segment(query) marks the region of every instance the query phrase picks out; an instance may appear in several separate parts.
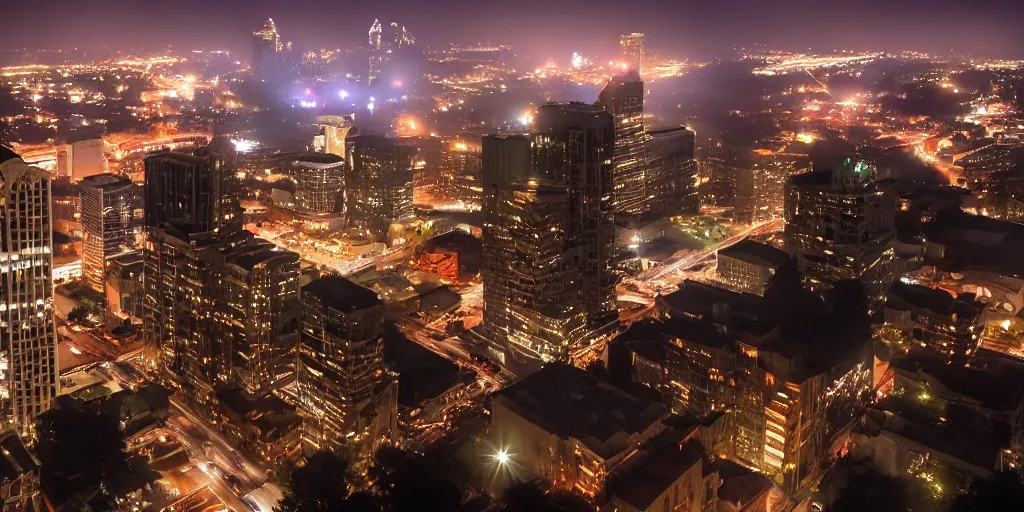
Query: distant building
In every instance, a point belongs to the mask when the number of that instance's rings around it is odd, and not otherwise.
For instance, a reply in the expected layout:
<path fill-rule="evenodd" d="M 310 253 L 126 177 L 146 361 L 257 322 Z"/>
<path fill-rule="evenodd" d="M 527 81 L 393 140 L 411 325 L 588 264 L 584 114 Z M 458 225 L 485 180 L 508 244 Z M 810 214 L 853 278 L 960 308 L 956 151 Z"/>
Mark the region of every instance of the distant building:
<path fill-rule="evenodd" d="M 668 415 L 665 406 L 629 394 L 580 369 L 560 364 L 551 364 L 494 394 L 491 433 L 496 450 L 505 453 L 509 459 L 506 464 L 497 468 L 499 475 L 511 480 L 528 481 L 538 477 L 551 482 L 559 488 L 570 489 L 593 500 L 602 500 L 609 476 L 638 452 L 643 444 L 656 436 L 663 429 L 662 420 Z"/>
<path fill-rule="evenodd" d="M 34 432 L 35 418 L 49 408 L 57 390 L 56 336 L 53 303 L 53 261 L 50 174 L 38 168 L 29 166 L 16 154 L 0 145 L 0 235 L 4 250 L 0 254 L 0 338 L 2 345 L 0 352 L 0 421 L 14 428 L 24 436 Z"/>
<path fill-rule="evenodd" d="M 386 71 L 385 68 L 396 53 L 415 45 L 415 38 L 407 31 L 405 27 L 393 22 L 386 28 L 376 18 L 369 31 L 369 53 L 370 51 L 368 81 L 371 85 L 378 81 Z"/>
<path fill-rule="evenodd" d="M 750 149 L 722 140 L 706 139 L 706 143 L 697 144 L 699 171 L 701 186 L 699 190 L 702 205 L 732 208 L 736 219 L 743 221 L 751 221 L 753 214 L 754 185 L 751 160 L 752 154 Z"/>
<path fill-rule="evenodd" d="M 789 265 L 796 265 L 791 257 L 786 253 L 769 245 L 747 239 L 717 252 L 717 267 L 716 271 L 718 280 L 731 290 L 763 296 L 767 290 L 775 274 Z"/>
<path fill-rule="evenodd" d="M 647 169 L 645 197 L 646 203 L 645 211 L 650 218 L 661 218 L 684 214 L 696 214 L 699 210 L 700 202 L 698 194 L 698 170 L 694 156 L 695 140 L 695 133 L 684 126 L 651 130 L 647 132 L 644 146 Z"/>
<path fill-rule="evenodd" d="M 107 260 L 105 291 L 108 312 L 114 316 L 123 320 L 142 320 L 143 286 L 142 280 L 144 264 L 142 251 L 129 251 L 112 257 Z"/>
<path fill-rule="evenodd" d="M 812 290 L 825 290 L 837 281 L 848 279 L 860 279 L 872 309 L 876 309 L 895 278 L 895 254 L 894 250 L 896 198 L 894 192 L 883 182 L 873 181 L 871 167 L 847 158 L 838 170 L 817 170 L 793 176 L 786 187 L 785 207 L 786 225 L 784 234 L 786 250 L 796 258 L 799 269 L 803 272 L 806 284 Z"/>
<path fill-rule="evenodd" d="M 613 210 L 618 214 L 642 215 L 647 207 L 646 175 L 647 167 L 643 148 L 644 136 L 643 109 L 643 82 L 636 71 L 628 74 L 613 77 L 599 94 L 597 103 L 613 115 L 615 135 L 613 156 L 612 189 Z"/>
<path fill-rule="evenodd" d="M 273 20 L 268 18 L 261 30 L 253 32 L 253 55 L 252 68 L 254 76 L 262 81 L 273 77 L 273 73 L 279 69 L 283 43 Z"/>
<path fill-rule="evenodd" d="M 629 33 L 621 36 L 620 40 L 621 60 L 627 70 L 634 70 L 638 73 L 643 73 L 643 61 L 645 48 L 644 37 L 644 33 Z"/>
<path fill-rule="evenodd" d="M 810 170 L 810 160 L 808 154 L 800 152 L 803 148 L 797 148 L 795 143 L 777 152 L 765 154 L 755 150 L 752 167 L 752 185 L 753 189 L 752 206 L 752 220 L 756 222 L 770 220 L 774 218 L 784 218 L 784 208 L 785 186 L 793 175 Z"/>
<path fill-rule="evenodd" d="M 70 152 L 71 170 L 70 175 L 73 181 L 78 181 L 90 176 L 107 173 L 107 163 L 104 151 L 104 144 L 102 139 L 92 139 L 83 141 L 75 142 L 70 145 Z"/>
<path fill-rule="evenodd" d="M 107 259 L 122 252 L 134 243 L 134 238 L 130 237 L 135 198 L 135 185 L 126 178 L 111 174 L 100 174 L 83 179 L 81 183 L 81 220 L 84 233 L 82 264 L 82 270 L 86 283 L 96 291 L 103 292 Z"/>
<path fill-rule="evenodd" d="M 298 355 L 297 377 L 300 412 L 303 421 L 301 437 L 304 449 L 310 453 L 321 450 L 331 451 L 349 458 L 357 469 L 364 471 L 369 460 L 380 446 L 397 438 L 397 380 L 383 365 L 384 305 L 375 293 L 341 277 L 325 277 L 312 282 L 301 289 L 302 316 Z"/>
<path fill-rule="evenodd" d="M 396 145 L 394 141 L 375 135 L 363 135 L 350 138 L 347 142 L 349 173 L 345 183 L 348 212 L 352 222 L 369 230 L 372 234 L 379 235 L 388 231 L 390 225 L 408 220 L 413 216 L 413 159 L 416 152 L 412 147 Z"/>
<path fill-rule="evenodd" d="M 451 202 L 466 208 L 474 209 L 480 207 L 482 190 L 481 185 L 482 155 L 480 146 L 458 141 L 454 141 L 442 154 L 442 166 L 438 183 L 435 189 L 437 194 L 442 200 Z"/>
<path fill-rule="evenodd" d="M 324 148 L 323 152 L 339 156 L 344 160 L 346 157 L 346 141 L 348 134 L 354 126 L 355 120 L 354 114 L 350 115 L 342 116 L 331 115 L 317 117 L 317 123 L 323 128 L 324 144 Z"/>

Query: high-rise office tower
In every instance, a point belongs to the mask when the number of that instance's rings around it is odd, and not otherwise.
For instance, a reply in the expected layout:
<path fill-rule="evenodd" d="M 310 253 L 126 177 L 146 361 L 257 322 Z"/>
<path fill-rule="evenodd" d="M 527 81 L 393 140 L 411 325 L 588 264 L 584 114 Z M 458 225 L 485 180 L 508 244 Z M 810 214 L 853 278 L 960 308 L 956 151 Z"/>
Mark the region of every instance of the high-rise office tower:
<path fill-rule="evenodd" d="M 694 158 L 695 136 L 694 132 L 684 127 L 674 127 L 648 131 L 644 142 L 648 171 L 646 193 L 646 212 L 653 217 L 663 218 L 683 214 L 693 214 L 699 211 L 698 179 L 696 162 Z"/>
<path fill-rule="evenodd" d="M 144 251 L 143 289 L 143 336 L 146 360 L 169 380 L 178 384 L 208 389 L 221 379 L 226 367 L 222 364 L 228 357 L 219 341 L 215 313 L 217 287 L 215 281 L 223 256 L 220 249 L 246 243 L 253 236 L 241 228 L 241 217 L 234 191 L 234 177 L 229 150 L 216 144 L 200 149 L 191 154 L 162 151 L 145 158 L 146 191 L 144 197 L 146 240 Z"/>
<path fill-rule="evenodd" d="M 218 337 L 225 359 L 221 365 L 229 383 L 234 384 L 251 396 L 258 396 L 272 390 L 294 373 L 294 350 L 296 346 L 299 320 L 299 255 L 293 252 L 280 250 L 272 243 L 257 239 L 226 251 L 224 264 L 217 267 L 216 274 Z"/>
<path fill-rule="evenodd" d="M 15 153 L 0 146 L 0 235 L 0 280 L 0 410 L 0 420 L 26 435 L 32 433 L 35 417 L 48 409 L 58 390 L 54 310 L 53 306 L 51 188 L 49 173 L 28 165 Z"/>
<path fill-rule="evenodd" d="M 896 199 L 893 190 L 884 183 L 872 179 L 872 168 L 847 157 L 837 169 L 816 170 L 792 176 L 786 186 L 784 203 L 786 223 L 784 236 L 786 250 L 795 257 L 808 287 L 813 290 L 826 289 L 837 280 L 860 279 L 872 308 L 877 308 L 895 278 L 895 256 L 894 252 Z"/>
<path fill-rule="evenodd" d="M 350 219 L 356 224 L 367 228 L 377 234 L 386 232 L 390 224 L 409 219 L 413 214 L 413 189 L 412 185 L 413 161 L 416 151 L 413 147 L 395 145 L 394 141 L 381 136 L 363 135 L 350 138 L 347 143 L 349 174 L 346 178 L 346 198 Z"/>
<path fill-rule="evenodd" d="M 135 185 L 127 178 L 111 174 L 102 174 L 88 177 L 81 181 L 81 219 L 84 236 L 82 262 L 82 274 L 87 284 L 96 291 L 104 292 L 106 263 L 107 259 L 124 251 L 128 246 L 134 207 Z"/>
<path fill-rule="evenodd" d="M 262 29 L 253 33 L 253 74 L 258 79 L 264 80 L 271 77 L 279 64 L 283 45 L 275 24 L 273 20 L 268 18 Z"/>
<path fill-rule="evenodd" d="M 545 362 L 568 359 L 569 349 L 581 340 L 585 333 L 586 315 L 578 298 L 578 284 L 582 277 L 581 268 L 584 246 L 571 239 L 570 193 L 564 184 L 536 179 L 514 181 L 502 205 L 501 218 L 512 244 L 508 259 L 501 262 L 509 267 L 506 337 L 510 349 L 520 355 Z"/>
<path fill-rule="evenodd" d="M 436 189 L 435 196 L 444 201 L 455 203 L 468 208 L 479 208 L 481 203 L 481 173 L 482 161 L 480 146 L 460 141 L 451 142 L 442 155 L 442 167 Z"/>
<path fill-rule="evenodd" d="M 508 209 L 503 206 L 508 200 L 513 183 L 533 175 L 533 160 L 532 137 L 524 135 L 498 136 L 485 136 L 482 141 L 483 179 L 482 187 L 483 239 L 482 247 L 483 263 L 481 271 L 484 298 L 483 325 L 489 341 L 489 354 L 499 362 L 506 363 L 509 300 L 511 272 L 510 262 L 515 245 L 510 233 L 510 224 L 506 216 Z"/>
<path fill-rule="evenodd" d="M 300 296 L 302 310 L 297 369 L 299 411 L 302 416 L 301 438 L 304 449 L 310 453 L 321 450 L 331 451 L 347 457 L 358 471 L 363 471 L 369 459 L 380 446 L 397 436 L 397 380 L 383 365 L 384 304 L 375 293 L 337 275 L 315 280 L 301 289 Z"/>
<path fill-rule="evenodd" d="M 587 327 L 591 332 L 603 329 L 617 322 L 615 295 L 616 277 L 613 268 L 615 253 L 615 229 L 612 202 L 612 158 L 615 134 L 613 116 L 600 107 L 581 103 L 548 104 L 539 108 L 534 123 L 535 135 L 535 171 L 539 177 L 564 184 L 569 191 L 571 216 L 569 227 L 570 243 L 581 247 L 580 301 L 587 316 Z"/>
<path fill-rule="evenodd" d="M 621 36 L 620 40 L 621 60 L 628 70 L 634 70 L 638 73 L 642 72 L 643 59 L 644 53 L 644 33 L 632 33 Z"/>
<path fill-rule="evenodd" d="M 610 193 L 614 131 L 612 115 L 600 107 L 579 103 L 549 104 L 539 108 L 534 124 L 536 132 L 529 136 L 493 136 L 483 138 L 484 288 L 484 328 L 491 342 L 490 351 L 498 360 L 506 361 L 510 356 L 530 364 L 566 358 L 573 343 L 618 322 L 614 291 L 616 278 L 612 266 L 614 255 L 614 215 Z"/>
<path fill-rule="evenodd" d="M 636 70 L 626 74 L 612 78 L 598 96 L 598 104 L 611 113 L 614 119 L 614 142 L 612 184 L 612 196 L 614 212 L 618 214 L 639 215 L 644 214 L 646 203 L 646 166 L 643 149 L 644 132 L 643 113 L 643 83 Z"/>
<path fill-rule="evenodd" d="M 313 214 L 321 214 L 342 213 L 343 207 L 343 200 L 345 163 L 342 157 L 329 153 L 302 153 L 290 158 L 286 172 L 295 181 L 295 203 L 301 211 Z"/>

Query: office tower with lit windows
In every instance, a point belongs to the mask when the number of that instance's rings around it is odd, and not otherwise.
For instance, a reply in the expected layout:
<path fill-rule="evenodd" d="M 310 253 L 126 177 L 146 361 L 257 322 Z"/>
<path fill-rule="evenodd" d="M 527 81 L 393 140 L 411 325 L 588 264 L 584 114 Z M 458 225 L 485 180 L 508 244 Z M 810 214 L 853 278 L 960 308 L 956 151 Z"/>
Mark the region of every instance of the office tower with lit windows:
<path fill-rule="evenodd" d="M 35 417 L 48 409 L 58 390 L 58 372 L 53 303 L 51 190 L 50 173 L 28 165 L 16 154 L 0 145 L 0 234 L 2 247 L 0 273 L 0 384 L 0 420 L 27 436 L 33 432 Z"/>
<path fill-rule="evenodd" d="M 584 338 L 586 315 L 578 300 L 578 283 L 581 278 L 582 246 L 571 239 L 570 224 L 570 195 L 564 184 L 536 179 L 515 181 L 501 206 L 504 210 L 501 216 L 512 244 L 508 259 L 502 261 L 508 268 L 507 321 L 505 335 L 510 350 L 525 359 L 545 362 L 568 360 L 569 350 Z"/>
<path fill-rule="evenodd" d="M 222 364 L 228 356 L 221 351 L 215 314 L 217 297 L 216 275 L 223 258 L 220 249 L 244 243 L 253 237 L 241 228 L 241 215 L 235 195 L 234 176 L 229 153 L 223 148 L 211 144 L 192 153 L 159 152 L 145 158 L 146 188 L 144 198 L 146 241 L 143 253 L 143 341 L 146 360 L 170 382 L 208 391 L 222 379 L 227 366 Z"/>
<path fill-rule="evenodd" d="M 612 115 L 598 106 L 579 103 L 558 103 L 540 107 L 534 125 L 536 132 L 530 135 L 492 136 L 483 138 L 484 288 L 484 328 L 490 339 L 492 355 L 504 362 L 510 356 L 531 365 L 566 358 L 571 345 L 618 322 L 614 291 L 614 215 L 610 193 L 614 131 Z"/>
<path fill-rule="evenodd" d="M 273 20 L 268 18 L 261 29 L 253 33 L 253 62 L 252 66 L 253 74 L 257 79 L 263 80 L 270 79 L 279 66 L 283 47 L 282 41 Z"/>
<path fill-rule="evenodd" d="M 345 181 L 347 206 L 350 220 L 353 224 L 363 227 L 378 235 L 387 232 L 391 224 L 407 220 L 413 216 L 413 160 L 416 153 L 415 148 L 396 145 L 394 141 L 378 135 L 363 135 L 350 138 L 347 143 L 348 165 L 348 175 Z"/>
<path fill-rule="evenodd" d="M 643 83 L 638 73 L 634 71 L 624 75 L 613 77 L 598 96 L 598 104 L 612 114 L 614 121 L 614 142 L 612 182 L 613 186 L 612 195 L 614 213 L 638 216 L 645 212 L 647 195 L 646 188 L 647 180 L 645 174 L 647 169 L 643 147 L 644 138 L 643 107 Z"/>
<path fill-rule="evenodd" d="M 651 130 L 647 132 L 644 144 L 647 165 L 646 188 L 646 213 L 652 218 L 664 218 L 682 214 L 694 214 L 699 212 L 698 179 L 697 165 L 694 157 L 695 143 L 695 133 L 684 126 Z"/>
<path fill-rule="evenodd" d="M 600 107 L 581 103 L 557 103 L 540 106 L 534 121 L 535 136 L 534 171 L 539 178 L 564 184 L 568 191 L 571 215 L 568 229 L 570 246 L 579 247 L 580 258 L 578 288 L 580 294 L 579 303 L 587 316 L 586 327 L 593 334 L 617 323 L 618 316 L 615 299 L 616 276 L 613 267 L 615 259 L 615 227 L 612 186 L 612 156 L 614 149 L 615 132 L 613 116 Z"/>
<path fill-rule="evenodd" d="M 234 384 L 250 396 L 260 396 L 276 388 L 294 375 L 294 352 L 297 342 L 299 319 L 299 255 L 291 251 L 279 250 L 275 244 L 259 239 L 225 250 L 223 265 L 218 265 L 215 273 L 216 299 L 215 315 L 218 322 L 218 337 L 225 360 L 222 364 L 227 383 Z"/>
<path fill-rule="evenodd" d="M 644 54 L 644 33 L 632 33 L 621 36 L 620 40 L 621 60 L 628 70 L 634 70 L 638 73 L 642 73 L 643 60 Z"/>
<path fill-rule="evenodd" d="M 505 216 L 509 210 L 505 206 L 511 193 L 512 184 L 533 175 L 533 160 L 532 137 L 524 135 L 493 135 L 484 137 L 482 141 L 482 152 L 483 168 L 482 173 L 483 197 L 482 201 L 483 227 L 482 253 L 483 259 L 481 272 L 484 299 L 483 326 L 489 342 L 488 348 L 490 356 L 502 363 L 506 362 L 509 301 L 511 273 L 510 263 L 515 244 L 511 237 L 509 220 Z"/>
<path fill-rule="evenodd" d="M 82 274 L 87 285 L 99 292 L 104 292 L 106 263 L 107 259 L 124 251 L 128 246 L 134 207 L 135 185 L 127 178 L 111 174 L 101 174 L 85 178 L 81 183 L 81 219 L 84 236 L 82 262 Z"/>
<path fill-rule="evenodd" d="M 447 149 L 442 154 L 442 166 L 436 189 L 436 196 L 443 201 L 453 203 L 465 208 L 473 209 L 481 207 L 481 170 L 482 164 L 481 149 L 479 145 L 456 140 L 448 145 Z"/>
<path fill-rule="evenodd" d="M 297 372 L 299 412 L 302 417 L 301 440 L 305 452 L 330 451 L 349 459 L 357 472 L 364 472 L 369 460 L 379 447 L 397 438 L 397 382 L 394 376 L 384 368 L 383 353 L 384 321 L 384 304 L 376 293 L 339 276 L 330 276 L 318 279 L 300 289 L 301 312 Z"/>
<path fill-rule="evenodd" d="M 872 309 L 876 309 L 895 278 L 895 255 L 894 251 L 896 196 L 886 182 L 873 180 L 872 169 L 866 164 L 847 157 L 837 169 L 816 170 L 792 176 L 786 186 L 784 207 L 786 223 L 784 236 L 786 250 L 796 258 L 806 284 L 812 290 L 825 290 L 838 280 L 860 279 Z"/>
<path fill-rule="evenodd" d="M 305 213 L 321 215 L 344 212 L 343 196 L 345 185 L 345 162 L 343 158 L 331 153 L 300 153 L 288 158 L 286 173 L 291 177 L 295 184 L 295 202 L 298 209 Z"/>
<path fill-rule="evenodd" d="M 324 147 L 323 152 L 346 158 L 346 139 L 349 133 L 354 126 L 355 120 L 354 114 L 341 116 L 337 115 L 317 116 L 317 123 L 323 129 L 324 143 Z"/>

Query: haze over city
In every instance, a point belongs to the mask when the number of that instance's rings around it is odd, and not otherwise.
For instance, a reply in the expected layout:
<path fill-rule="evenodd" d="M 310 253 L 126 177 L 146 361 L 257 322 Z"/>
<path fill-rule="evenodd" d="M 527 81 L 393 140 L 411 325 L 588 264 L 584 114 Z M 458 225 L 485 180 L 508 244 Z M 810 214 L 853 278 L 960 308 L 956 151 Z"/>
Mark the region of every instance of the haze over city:
<path fill-rule="evenodd" d="M 1024 4 L 1006 1 L 577 1 L 98 1 L 46 0 L 4 5 L 0 47 L 0 493 L 5 511 L 260 512 L 955 512 L 1024 510 L 1024 34 Z"/>

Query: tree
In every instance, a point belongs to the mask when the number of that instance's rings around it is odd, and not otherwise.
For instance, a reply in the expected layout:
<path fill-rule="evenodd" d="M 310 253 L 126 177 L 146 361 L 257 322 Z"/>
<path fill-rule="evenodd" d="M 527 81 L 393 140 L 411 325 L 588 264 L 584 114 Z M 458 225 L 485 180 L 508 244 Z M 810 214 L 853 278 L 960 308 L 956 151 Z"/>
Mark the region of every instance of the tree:
<path fill-rule="evenodd" d="M 994 478 L 977 480 L 973 482 L 968 492 L 956 498 L 951 508 L 951 512 L 962 512 L 988 510 L 1011 510 L 1020 509 L 1024 503 L 1024 485 L 1019 474 L 1010 471 L 997 474 Z"/>
<path fill-rule="evenodd" d="M 376 484 L 384 510 L 395 512 L 403 512 L 420 510 L 457 511 L 462 510 L 461 493 L 456 485 L 439 471 L 433 463 L 424 456 L 391 447 L 383 447 L 378 452 L 370 469 L 370 475 Z"/>
<path fill-rule="evenodd" d="M 382 510 L 375 497 L 365 492 L 352 493 L 347 478 L 348 463 L 329 452 L 318 452 L 310 457 L 306 464 L 292 472 L 286 492 L 275 511 L 280 512 L 374 512 Z"/>
<path fill-rule="evenodd" d="M 909 507 L 909 499 L 906 485 L 898 479 L 887 476 L 874 471 L 864 471 L 860 473 L 851 472 L 847 486 L 841 490 L 838 498 L 833 504 L 829 511 L 840 512 L 907 512 Z"/>
<path fill-rule="evenodd" d="M 509 488 L 505 491 L 500 508 L 500 512 L 592 512 L 594 507 L 577 495 L 564 491 L 553 491 L 546 493 L 536 486 L 529 483 L 520 483 Z"/>
<path fill-rule="evenodd" d="M 75 407 L 58 407 L 47 412 L 39 418 L 39 438 L 37 450 L 41 464 L 41 481 L 50 499 L 60 505 L 76 496 L 87 502 L 104 492 L 116 497 L 122 496 L 156 480 L 156 473 L 150 470 L 145 460 L 131 457 L 125 452 L 122 434 L 116 417 L 97 408 Z"/>

